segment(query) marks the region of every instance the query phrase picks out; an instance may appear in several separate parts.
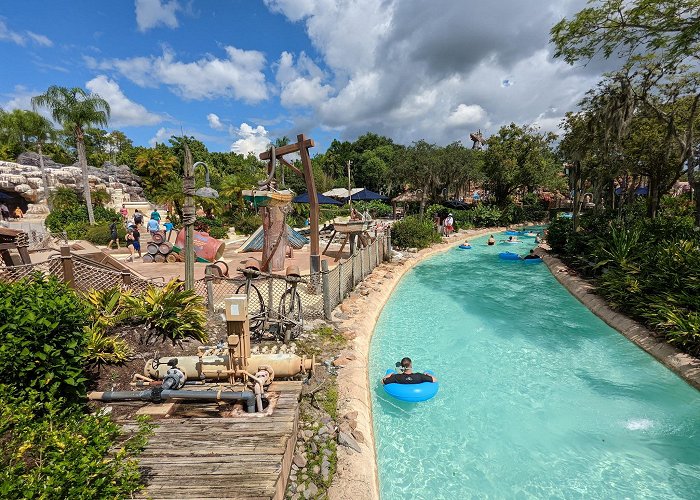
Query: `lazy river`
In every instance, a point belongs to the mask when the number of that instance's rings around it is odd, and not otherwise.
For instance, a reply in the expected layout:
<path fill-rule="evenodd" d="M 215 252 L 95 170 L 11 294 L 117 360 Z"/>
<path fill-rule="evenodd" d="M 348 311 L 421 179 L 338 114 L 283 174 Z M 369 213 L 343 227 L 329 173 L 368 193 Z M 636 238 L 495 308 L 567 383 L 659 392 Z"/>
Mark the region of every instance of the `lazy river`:
<path fill-rule="evenodd" d="M 452 250 L 421 263 L 404 276 L 385 307 L 375 328 L 370 355 L 370 383 L 381 496 L 383 500 L 495 498 L 683 499 L 700 498 L 700 393 L 592 314 L 556 281 L 545 266 L 500 260 L 497 253 L 508 250 L 526 254 L 532 244 L 486 246 L 486 236 L 472 241 L 473 250 Z M 410 356 L 418 370 L 434 369 L 441 387 L 433 400 L 415 404 L 398 402 L 385 394 L 377 380 L 403 356 Z"/>

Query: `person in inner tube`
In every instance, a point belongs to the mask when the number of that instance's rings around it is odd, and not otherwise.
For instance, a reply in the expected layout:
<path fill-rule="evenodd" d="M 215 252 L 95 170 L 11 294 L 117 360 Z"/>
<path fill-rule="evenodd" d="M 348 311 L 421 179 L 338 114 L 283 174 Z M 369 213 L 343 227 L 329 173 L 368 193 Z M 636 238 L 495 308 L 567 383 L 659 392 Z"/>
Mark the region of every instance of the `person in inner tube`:
<path fill-rule="evenodd" d="M 405 357 L 395 365 L 400 369 L 402 373 L 389 374 L 382 379 L 384 385 L 393 383 L 404 384 L 417 384 L 425 382 L 437 382 L 437 378 L 427 373 L 414 373 L 412 370 L 412 362 L 410 358 Z"/>
<path fill-rule="evenodd" d="M 539 256 L 535 254 L 534 249 L 531 249 L 528 255 L 527 255 L 522 259 L 525 260 L 540 259 L 540 257 Z"/>

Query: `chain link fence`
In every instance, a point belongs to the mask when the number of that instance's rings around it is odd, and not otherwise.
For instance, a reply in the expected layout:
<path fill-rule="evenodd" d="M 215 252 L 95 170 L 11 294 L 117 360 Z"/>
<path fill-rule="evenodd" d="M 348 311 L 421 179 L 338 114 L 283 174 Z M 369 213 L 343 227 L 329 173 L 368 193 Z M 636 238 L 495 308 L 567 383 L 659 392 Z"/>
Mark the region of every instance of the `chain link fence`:
<path fill-rule="evenodd" d="M 375 267 L 390 258 L 390 234 L 382 234 L 329 271 L 326 260 L 322 264 L 322 271 L 316 274 L 302 276 L 296 288 L 301 300 L 304 319 L 330 318 L 331 311 L 343 301 L 351 291 L 371 273 Z M 120 286 L 139 294 L 144 292 L 150 287 L 163 287 L 164 281 L 143 279 L 128 271 L 118 271 L 80 256 L 72 255 L 67 247 L 63 247 L 60 254 L 40 263 L 8 267 L 0 265 L 0 281 L 15 282 L 37 273 L 56 276 L 80 291 L 98 290 Z M 279 309 L 282 296 L 293 286 L 282 277 L 263 276 L 252 279 L 248 292 L 251 315 L 267 309 L 272 314 Z M 194 283 L 195 292 L 204 298 L 208 309 L 213 312 L 223 311 L 225 298 L 235 294 L 246 293 L 246 279 L 242 277 L 230 278 L 210 274 Z"/>

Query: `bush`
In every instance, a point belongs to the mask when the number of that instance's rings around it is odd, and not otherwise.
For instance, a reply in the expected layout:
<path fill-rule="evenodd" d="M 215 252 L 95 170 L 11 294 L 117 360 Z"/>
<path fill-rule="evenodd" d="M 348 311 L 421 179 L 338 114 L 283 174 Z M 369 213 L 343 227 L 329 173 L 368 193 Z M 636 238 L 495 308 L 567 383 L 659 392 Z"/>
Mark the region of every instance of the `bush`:
<path fill-rule="evenodd" d="M 218 239 L 228 239 L 228 227 L 222 220 L 215 218 L 197 217 L 194 226 L 194 230 L 206 232 L 212 237 Z"/>
<path fill-rule="evenodd" d="M 79 205 L 77 206 L 71 206 L 61 209 L 52 210 L 45 220 L 45 226 L 54 232 L 63 231 L 67 226 L 72 225 L 77 228 L 78 223 L 88 224 L 89 220 L 86 205 Z M 96 223 L 110 222 L 113 220 L 120 220 L 121 216 L 113 210 L 100 206 L 94 206 L 93 211 Z M 84 235 L 78 238 L 73 239 L 81 239 Z"/>
<path fill-rule="evenodd" d="M 497 207 L 480 204 L 469 211 L 469 216 L 475 227 L 494 227 L 499 225 L 501 220 L 502 215 L 501 210 Z"/>
<path fill-rule="evenodd" d="M 235 229 L 237 234 L 249 235 L 256 231 L 262 224 L 262 218 L 258 214 L 245 212 L 239 212 L 234 216 L 233 221 Z"/>
<path fill-rule="evenodd" d="M 108 244 L 111 239 L 110 223 L 104 223 L 92 226 L 87 225 L 87 229 L 84 235 L 83 239 L 95 244 L 102 245 Z M 126 230 L 119 222 L 117 225 L 117 232 L 119 239 L 123 242 L 125 242 Z"/>
<path fill-rule="evenodd" d="M 403 248 L 416 248 L 420 249 L 430 247 L 433 243 L 441 242 L 441 237 L 436 231 L 431 220 L 424 218 L 422 219 L 417 216 L 408 216 L 403 219 L 393 224 L 391 230 L 392 242 L 395 246 Z"/>
<path fill-rule="evenodd" d="M 129 296 L 125 297 L 125 305 L 132 314 L 145 321 L 145 341 L 159 337 L 162 341 L 169 340 L 175 345 L 191 339 L 201 342 L 205 342 L 208 336 L 205 330 L 206 316 L 203 298 L 193 290 L 186 290 L 183 283 L 174 280 L 162 287 L 149 287 L 141 297 Z"/>
<path fill-rule="evenodd" d="M 25 279 L 13 284 L 0 282 L 0 380 L 18 394 L 29 389 L 35 390 L 42 397 L 63 397 L 69 402 L 82 401 L 85 396 L 85 378 L 83 374 L 86 344 L 83 329 L 88 320 L 87 310 L 77 295 L 54 277 L 46 279 L 38 275 L 30 279 Z"/>
<path fill-rule="evenodd" d="M 81 199 L 73 189 L 63 187 L 59 187 L 48 196 L 48 203 L 51 209 L 62 210 L 70 208 L 75 206 L 79 206 L 81 202 Z"/>
<path fill-rule="evenodd" d="M 95 498 L 106 499 L 132 498 L 132 494 L 141 488 L 140 473 L 134 457 L 145 446 L 147 436 L 152 432 L 152 426 L 141 419 L 137 432 L 113 452 L 121 434 L 119 427 L 106 416 L 84 414 L 81 408 L 65 408 L 63 401 L 45 401 L 43 395 L 33 391 L 28 391 L 20 397 L 13 396 L 0 384 L 0 498 L 83 499 Z"/>

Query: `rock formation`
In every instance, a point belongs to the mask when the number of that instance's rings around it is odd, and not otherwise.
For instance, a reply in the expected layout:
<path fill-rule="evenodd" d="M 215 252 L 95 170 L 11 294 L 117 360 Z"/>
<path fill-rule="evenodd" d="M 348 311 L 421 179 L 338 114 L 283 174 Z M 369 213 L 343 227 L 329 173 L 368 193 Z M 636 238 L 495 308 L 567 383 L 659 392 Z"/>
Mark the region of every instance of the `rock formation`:
<path fill-rule="evenodd" d="M 0 161 L 0 191 L 18 194 L 29 203 L 38 203 L 43 197 L 45 187 L 42 180 L 42 174 L 39 165 L 39 154 L 31 152 L 25 152 L 19 156 L 16 163 L 12 162 Z M 110 205 L 119 206 L 123 203 L 133 201 L 145 201 L 143 190 L 140 186 L 140 178 L 131 172 L 128 166 L 124 165 L 117 166 L 107 162 L 100 168 L 88 166 L 89 182 L 92 190 L 105 190 L 111 197 Z M 66 166 L 56 163 L 44 155 L 44 165 L 46 169 L 49 191 L 61 187 L 71 188 L 82 196 L 82 170 L 77 164 Z"/>

